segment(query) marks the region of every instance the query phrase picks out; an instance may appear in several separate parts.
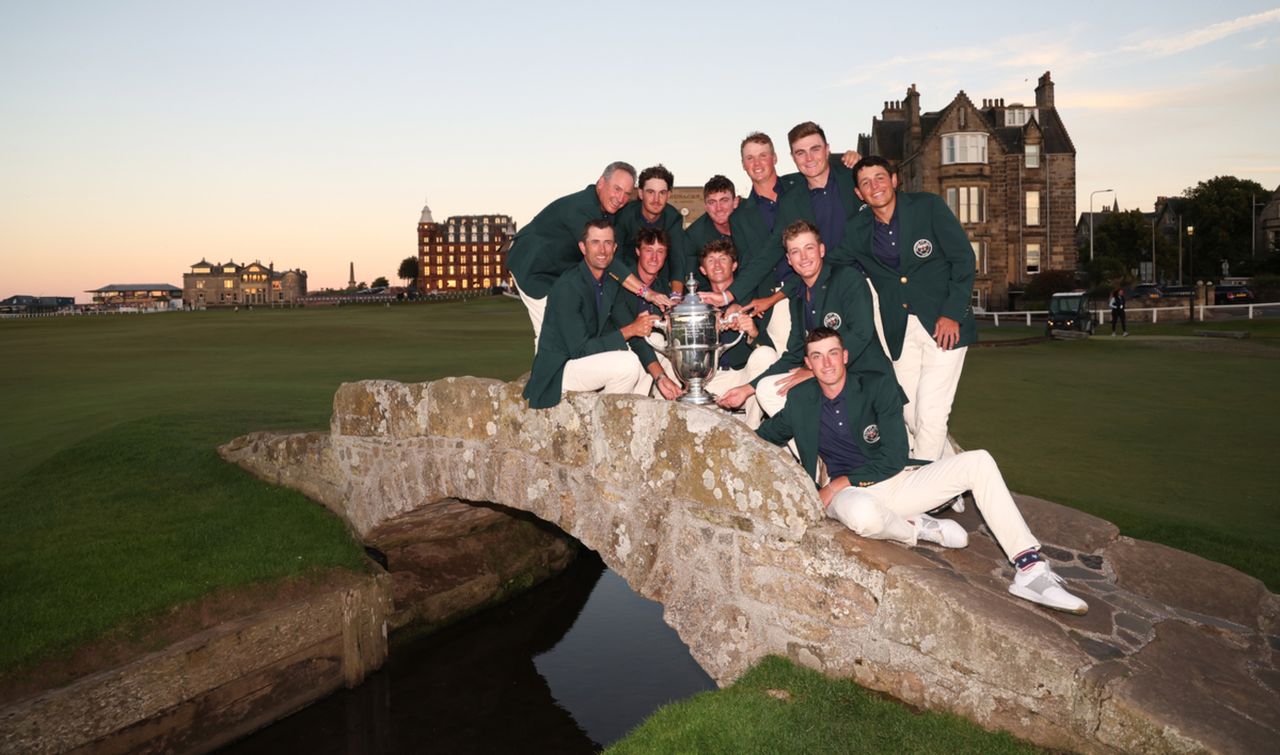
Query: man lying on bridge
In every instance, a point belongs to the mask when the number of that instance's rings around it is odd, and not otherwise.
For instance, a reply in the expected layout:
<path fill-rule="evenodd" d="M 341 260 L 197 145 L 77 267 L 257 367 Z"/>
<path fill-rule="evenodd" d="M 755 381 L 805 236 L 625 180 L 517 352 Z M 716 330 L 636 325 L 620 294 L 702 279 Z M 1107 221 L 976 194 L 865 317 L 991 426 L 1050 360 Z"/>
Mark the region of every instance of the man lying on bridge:
<path fill-rule="evenodd" d="M 801 464 L 822 485 L 818 493 L 827 513 L 861 536 L 915 545 L 919 539 L 956 549 L 968 545 L 968 533 L 955 521 L 930 517 L 924 513 L 971 489 L 978 508 L 996 540 L 1016 570 L 1009 592 L 1015 596 L 1058 610 L 1076 614 L 1087 613 L 1087 603 L 1063 589 L 1062 580 L 1039 552 L 1040 544 L 1028 529 L 993 459 L 985 450 L 969 451 L 937 461 L 921 462 L 908 458 L 902 391 L 892 373 L 847 371 L 848 354 L 837 331 L 818 326 L 805 338 L 805 363 L 815 378 L 791 387 L 783 409 L 763 423 L 757 431 L 761 438 L 780 446 L 794 438 Z M 830 476 L 819 473 L 820 458 Z"/>

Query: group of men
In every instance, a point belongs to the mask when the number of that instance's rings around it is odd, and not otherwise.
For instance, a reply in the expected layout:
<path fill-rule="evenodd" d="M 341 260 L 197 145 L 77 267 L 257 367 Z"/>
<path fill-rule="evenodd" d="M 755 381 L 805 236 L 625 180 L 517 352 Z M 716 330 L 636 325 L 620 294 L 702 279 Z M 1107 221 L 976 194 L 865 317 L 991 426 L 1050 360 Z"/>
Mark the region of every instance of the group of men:
<path fill-rule="evenodd" d="M 956 218 L 937 195 L 899 191 L 894 167 L 881 157 L 833 156 L 822 128 L 807 121 L 789 131 L 788 142 L 797 173 L 779 177 L 773 140 L 758 131 L 744 138 L 739 153 L 752 190 L 740 201 L 729 178 L 714 175 L 704 186 L 705 214 L 688 228 L 668 201 L 675 177 L 661 164 L 638 173 L 627 162 L 610 163 L 595 184 L 551 203 L 517 234 L 509 254 L 509 267 L 534 329 L 535 357 L 524 395 L 533 409 L 556 406 L 564 391 L 626 392 L 675 400 L 684 390 L 661 352 L 666 342 L 655 326 L 693 278 L 701 301 L 720 310 L 723 339 L 739 341 L 724 352 L 709 388 L 722 408 L 744 411 L 746 422 L 765 440 L 790 447 L 817 484 L 825 512 L 862 536 L 916 544 L 920 539 L 946 547 L 967 546 L 968 534 L 956 521 L 927 514 L 972 491 L 975 504 L 1015 570 L 1011 594 L 1077 615 L 1088 611 L 1085 602 L 1065 590 L 1018 511 L 991 456 L 983 451 L 954 454 L 947 440 L 947 426 L 967 347 L 977 336 L 970 302 L 975 269 L 971 244 Z"/>

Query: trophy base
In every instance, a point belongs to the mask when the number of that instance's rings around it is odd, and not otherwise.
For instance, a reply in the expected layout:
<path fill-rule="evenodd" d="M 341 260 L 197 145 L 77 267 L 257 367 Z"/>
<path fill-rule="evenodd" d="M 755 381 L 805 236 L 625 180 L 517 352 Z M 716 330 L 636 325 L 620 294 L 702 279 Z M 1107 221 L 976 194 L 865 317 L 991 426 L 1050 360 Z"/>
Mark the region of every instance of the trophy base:
<path fill-rule="evenodd" d="M 714 404 L 716 397 L 708 393 L 702 393 L 700 394 L 686 394 L 677 398 L 678 402 L 697 405 L 701 405 Z"/>

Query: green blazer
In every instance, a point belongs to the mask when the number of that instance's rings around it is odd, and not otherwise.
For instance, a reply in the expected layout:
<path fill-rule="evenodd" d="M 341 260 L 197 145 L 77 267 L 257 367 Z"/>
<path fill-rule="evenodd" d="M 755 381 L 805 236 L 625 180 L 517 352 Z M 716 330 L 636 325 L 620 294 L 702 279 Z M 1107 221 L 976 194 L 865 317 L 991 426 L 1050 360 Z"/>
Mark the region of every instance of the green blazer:
<path fill-rule="evenodd" d="M 601 208 L 594 183 L 584 189 L 556 200 L 546 207 L 516 234 L 508 255 L 508 266 L 520 290 L 532 298 L 545 298 L 558 277 L 583 260 L 578 245 L 586 223 L 593 219 L 610 218 Z M 615 254 L 614 264 L 610 269 L 620 275 L 624 267 Z"/>
<path fill-rule="evenodd" d="M 710 291 L 709 282 L 699 269 L 701 250 L 709 243 L 716 240 L 725 239 L 733 241 L 737 250 L 737 241 L 732 234 L 728 235 L 721 234 L 716 228 L 710 217 L 704 213 L 685 230 L 687 250 L 686 271 L 693 272 L 698 283 L 700 291 Z M 739 250 L 739 260 L 741 255 Z"/>
<path fill-rule="evenodd" d="M 868 207 L 848 220 L 840 248 L 827 253 L 826 259 L 837 264 L 861 264 L 876 286 L 886 341 L 893 359 L 900 358 L 910 308 L 925 329 L 932 334 L 939 316 L 949 317 L 960 324 L 959 346 L 967 346 L 977 340 L 976 324 L 971 305 L 975 274 L 975 260 L 972 246 L 964 230 L 942 198 L 935 194 L 898 192 L 896 209 L 899 225 L 899 268 L 895 270 L 876 257 L 873 250 L 874 214 Z"/>
<path fill-rule="evenodd" d="M 848 418 L 858 418 L 850 423 L 850 432 L 868 461 L 847 475 L 853 486 L 868 486 L 890 478 L 902 471 L 908 463 L 921 463 L 908 459 L 908 446 L 902 408 L 906 400 L 893 374 L 848 372 L 842 393 Z M 807 380 L 788 391 L 784 408 L 764 421 L 757 430 L 758 437 L 780 446 L 794 439 L 801 464 L 811 477 L 817 479 L 822 392 L 817 380 Z"/>
<path fill-rule="evenodd" d="M 871 292 L 864 277 L 856 269 L 824 264 L 815 283 L 813 306 L 818 315 L 819 324 L 831 327 L 840 333 L 844 347 L 849 351 L 849 370 L 893 374 L 892 366 L 884 353 L 874 328 Z M 804 364 L 804 340 L 808 332 L 805 323 L 805 287 L 802 282 L 788 289 L 788 304 L 791 314 L 791 329 L 785 351 L 774 364 L 752 382 L 755 387 L 763 378 L 789 371 Z"/>
<path fill-rule="evenodd" d="M 616 278 L 608 274 L 604 276 L 602 305 L 597 313 L 594 294 L 587 280 L 591 275 L 584 260 L 561 275 L 549 291 L 542 329 L 530 376 L 523 393 L 532 409 L 551 408 L 561 401 L 564 367 L 569 360 L 607 351 L 628 348 L 619 328 L 626 323 L 617 323 L 613 315 L 615 301 L 622 290 Z"/>
<path fill-rule="evenodd" d="M 785 249 L 782 243 L 782 234 L 786 227 L 797 220 L 805 219 L 816 224 L 816 216 L 813 210 L 806 180 L 798 174 L 790 174 L 781 179 L 783 186 L 778 198 L 777 216 L 772 230 L 763 242 L 759 241 L 759 230 L 765 226 L 757 208 L 750 206 L 760 224 L 753 229 L 742 224 L 742 244 L 739 248 L 739 266 L 731 292 L 736 302 L 745 303 L 756 296 L 756 292 L 772 290 L 774 283 L 770 278 L 774 269 L 785 257 Z M 845 167 L 839 158 L 833 155 L 830 160 L 831 176 L 836 181 L 838 192 L 846 217 L 853 215 L 862 204 L 854 193 L 854 181 L 851 169 Z M 731 217 L 731 226 L 736 241 L 740 232 Z M 736 215 L 749 203 L 740 203 Z"/>
<path fill-rule="evenodd" d="M 687 244 L 681 213 L 673 206 L 668 204 L 664 207 L 658 223 L 669 237 L 670 244 L 666 263 L 658 278 L 665 281 L 684 280 L 688 273 L 687 262 Z M 624 206 L 617 214 L 615 224 L 616 241 L 618 245 L 615 259 L 634 271 L 638 261 L 636 240 L 639 232 L 644 226 L 641 200 L 635 199 Z"/>

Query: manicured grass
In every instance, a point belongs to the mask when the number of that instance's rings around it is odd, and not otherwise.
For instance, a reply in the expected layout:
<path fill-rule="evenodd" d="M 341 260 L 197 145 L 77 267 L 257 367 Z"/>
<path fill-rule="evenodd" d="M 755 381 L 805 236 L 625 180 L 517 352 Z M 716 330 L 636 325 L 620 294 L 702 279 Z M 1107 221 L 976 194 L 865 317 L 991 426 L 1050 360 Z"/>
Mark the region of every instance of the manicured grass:
<path fill-rule="evenodd" d="M 994 454 L 1011 488 L 1054 500 L 1114 521 L 1125 534 L 1168 544 L 1230 565 L 1262 579 L 1273 590 L 1280 588 L 1280 520 L 1275 516 L 1277 428 L 1280 424 L 1280 320 L 1235 321 L 1132 326 L 1130 339 L 1106 336 L 1005 349 L 974 349 L 968 354 L 951 421 L 952 433 L 964 448 L 985 448 Z M 1242 341 L 1191 337 L 1194 330 L 1247 330 L 1252 336 Z"/>
<path fill-rule="evenodd" d="M 5 523 L 0 535 L 0 673 L 30 664 L 219 589 L 317 572 L 330 567 L 363 568 L 363 553 L 337 519 L 296 493 L 258 482 L 215 456 L 216 446 L 238 435 L 259 429 L 321 429 L 327 426 L 334 392 L 341 382 L 376 377 L 416 381 L 460 373 L 512 378 L 527 370 L 531 349 L 527 320 L 517 302 L 488 300 L 463 303 L 284 311 L 268 310 L 0 321 L 0 349 L 8 366 L 0 376 L 0 505 Z"/>
<path fill-rule="evenodd" d="M 730 687 L 663 707 L 625 738 L 605 752 L 617 755 L 632 753 L 832 753 L 980 753 L 990 755 L 1005 753 L 1030 753 L 1039 751 L 1006 733 L 990 733 L 957 716 L 931 712 L 917 713 L 897 702 L 879 697 L 848 680 L 833 680 L 774 656 L 764 659 Z"/>

